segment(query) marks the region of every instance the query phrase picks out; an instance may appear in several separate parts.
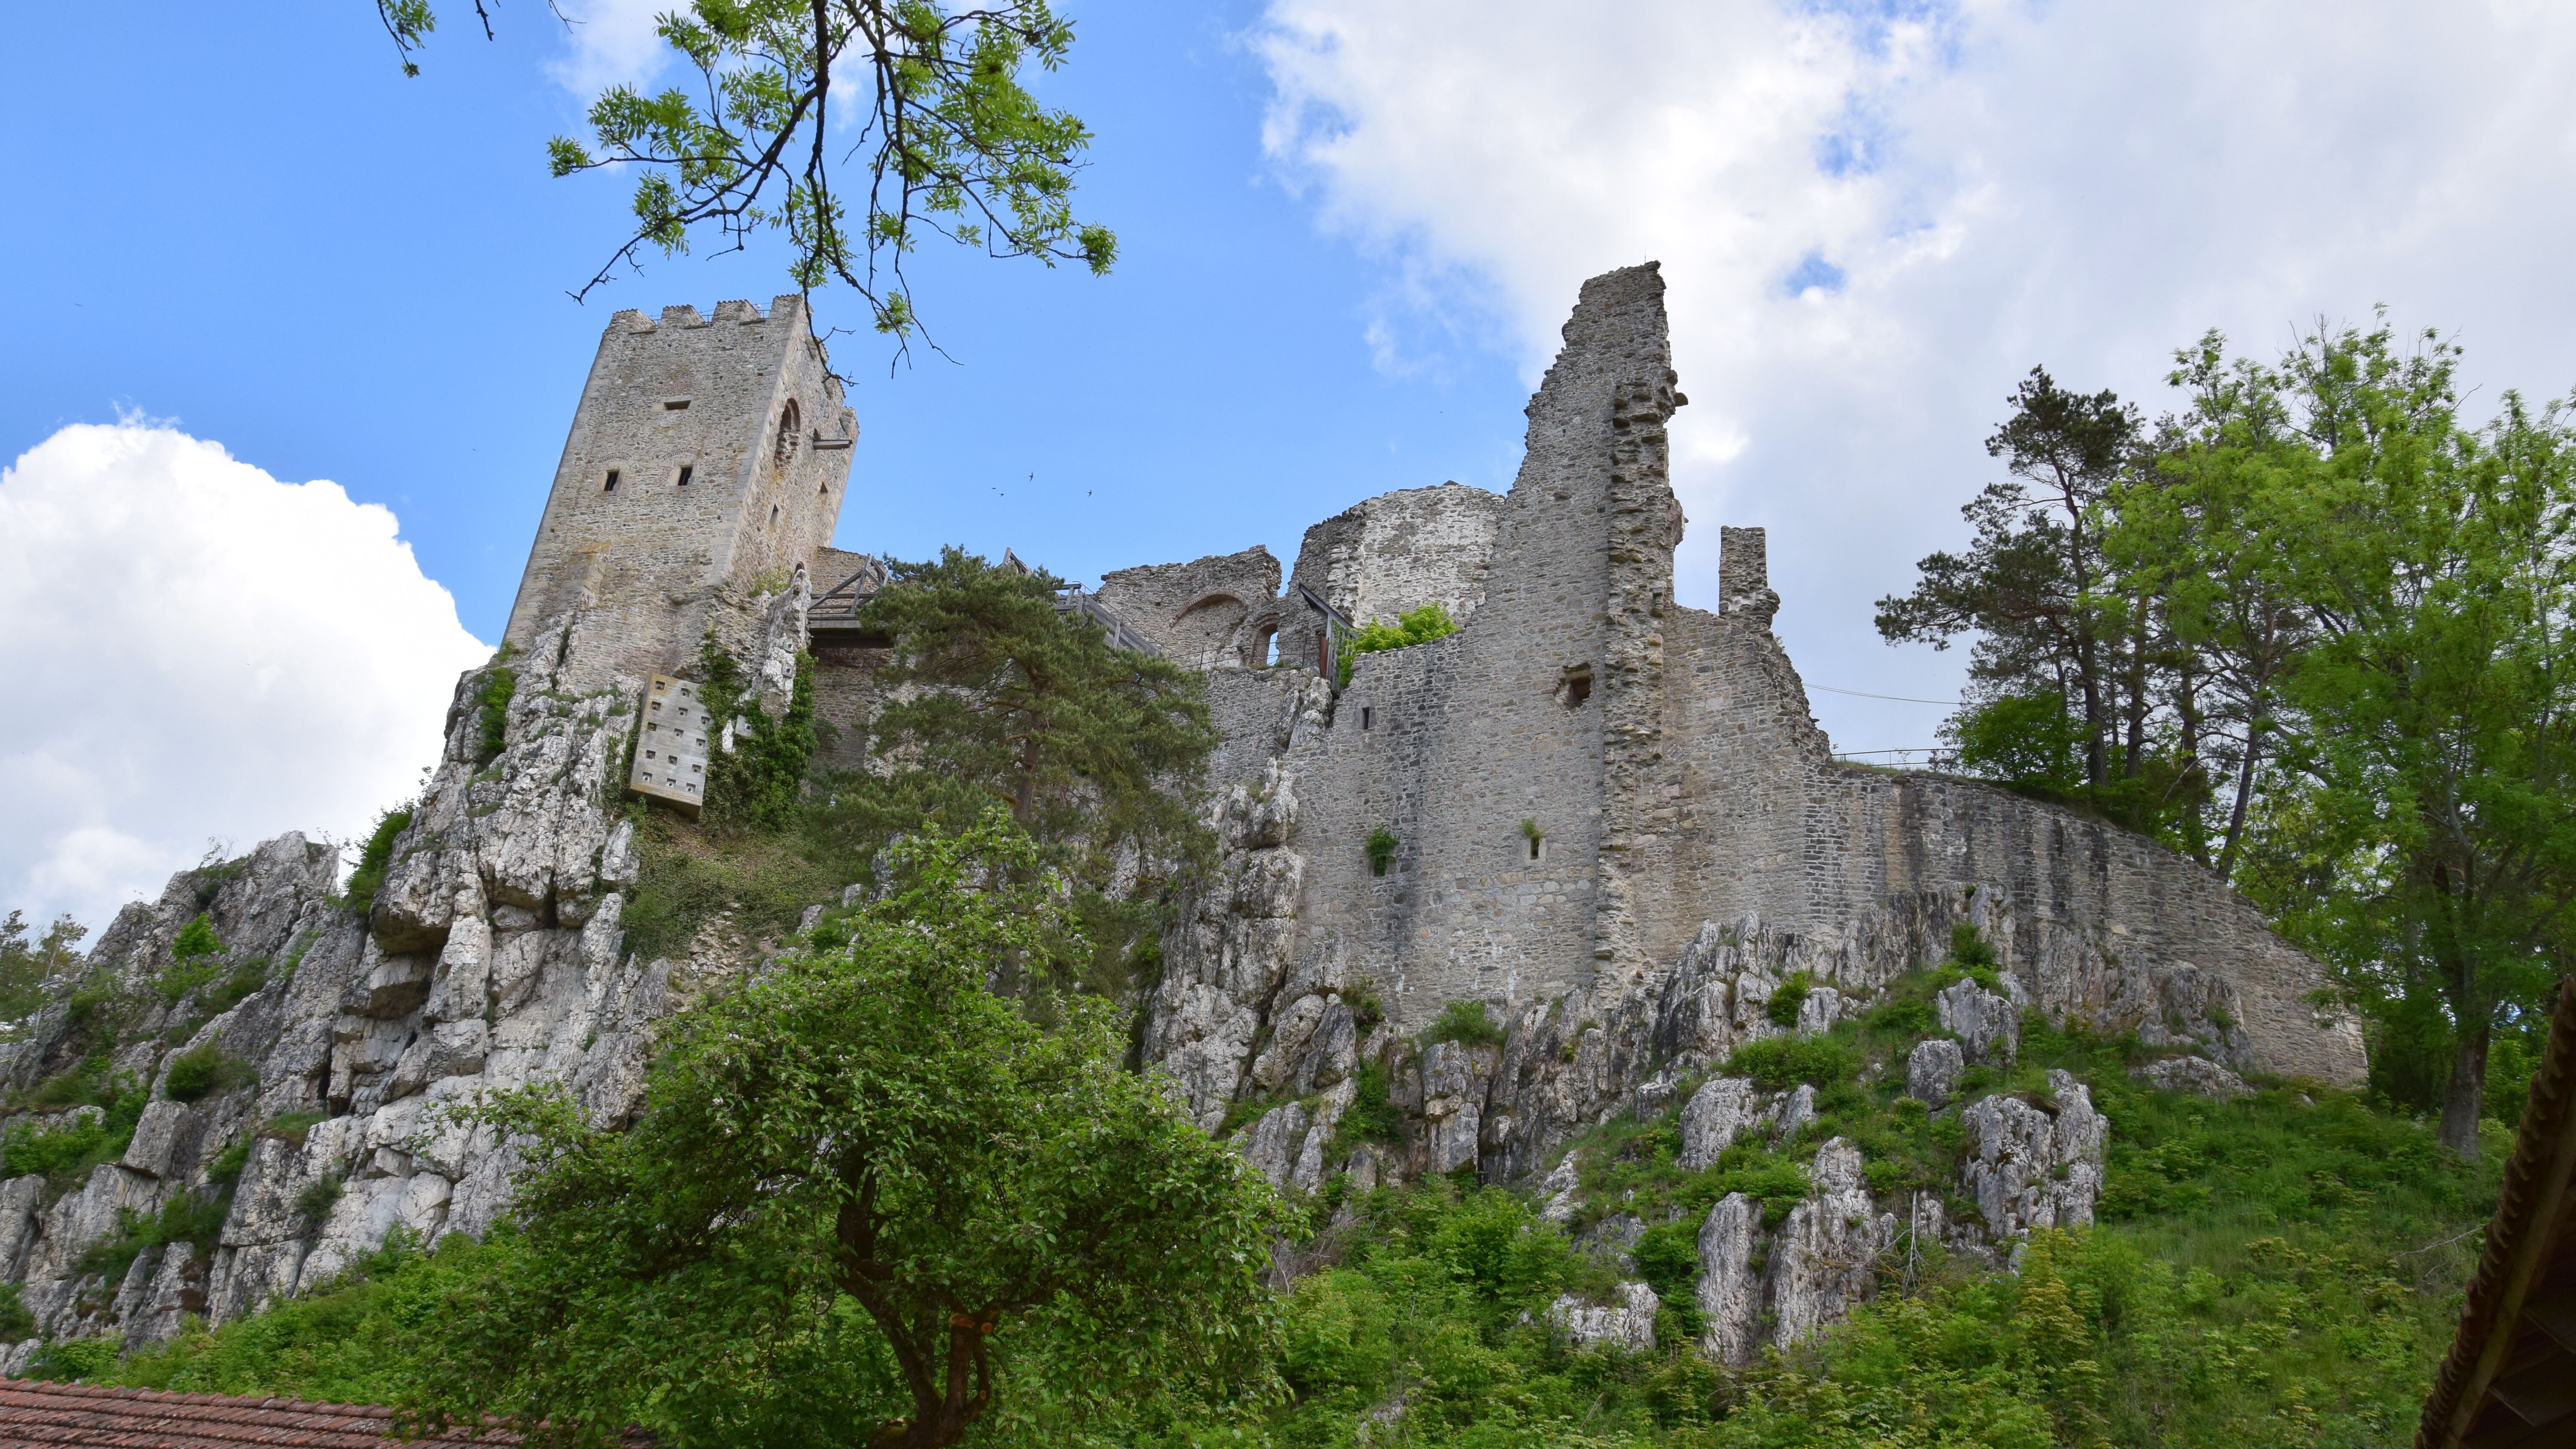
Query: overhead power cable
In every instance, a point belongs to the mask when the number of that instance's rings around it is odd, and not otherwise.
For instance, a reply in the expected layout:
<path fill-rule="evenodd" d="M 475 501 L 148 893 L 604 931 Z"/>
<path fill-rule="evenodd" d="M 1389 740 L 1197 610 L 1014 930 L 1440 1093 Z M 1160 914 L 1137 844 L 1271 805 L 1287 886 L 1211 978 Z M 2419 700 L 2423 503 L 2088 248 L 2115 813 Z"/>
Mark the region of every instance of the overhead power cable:
<path fill-rule="evenodd" d="M 1911 702 L 1960 707 L 1963 702 L 1959 701 L 1883 695 L 1814 684 L 1809 684 L 1807 688 L 1849 696 L 1901 702 Z"/>

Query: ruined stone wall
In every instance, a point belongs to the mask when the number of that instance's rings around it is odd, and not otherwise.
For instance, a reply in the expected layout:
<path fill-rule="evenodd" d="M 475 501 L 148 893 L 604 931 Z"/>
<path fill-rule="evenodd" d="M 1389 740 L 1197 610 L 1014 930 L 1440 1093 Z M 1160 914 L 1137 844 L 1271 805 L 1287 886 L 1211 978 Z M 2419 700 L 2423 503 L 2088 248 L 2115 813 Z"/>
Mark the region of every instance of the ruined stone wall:
<path fill-rule="evenodd" d="M 1189 563 L 1137 567 L 1104 574 L 1096 597 L 1173 660 L 1189 668 L 1208 670 L 1266 666 L 1267 657 L 1246 657 L 1245 624 L 1255 613 L 1273 607 L 1281 585 L 1281 566 L 1265 547 L 1257 545 L 1236 554 L 1207 556 Z"/>
<path fill-rule="evenodd" d="M 1394 623 L 1401 614 L 1437 602 L 1462 625 L 1481 605 L 1507 508 L 1506 497 L 1452 482 L 1432 488 L 1401 490 L 1368 499 L 1306 530 L 1290 582 L 1314 592 L 1356 625 Z M 1303 662 L 1320 659 L 1317 646 L 1323 620 L 1301 599 L 1290 597 L 1274 613 L 1279 659 Z"/>
<path fill-rule="evenodd" d="M 1295 1096 L 1264 1117 L 1245 1148 L 1283 1181 L 1310 1185 L 1334 1167 L 1309 1148 L 1332 1130 L 1355 1061 L 1383 1060 L 1413 1124 L 1385 1171 L 1444 1171 L 1471 1162 L 1502 1178 L 1542 1170 L 1569 1134 L 1761 1033 L 1771 986 L 1800 970 L 1834 989 L 1816 999 L 1859 1006 L 1893 975 L 1938 961 L 1958 923 L 1982 931 L 1997 949 L 2013 1004 L 2236 1066 L 2351 1081 L 2363 1070 L 2358 1033 L 2307 1004 L 2322 975 L 2208 871 L 2137 836 L 1980 783 L 1837 764 L 1778 639 L 1760 529 L 1722 531 L 1720 613 L 1674 604 L 1671 557 L 1685 522 L 1668 486 L 1664 426 L 1681 399 L 1666 359 L 1658 274 L 1640 267 L 1587 284 L 1556 365 L 1530 406 L 1529 452 L 1479 570 L 1456 547 L 1417 568 L 1366 545 L 1374 518 L 1484 516 L 1474 489 L 1416 489 L 1349 510 L 1311 532 L 1298 572 L 1397 614 L 1481 573 L 1481 594 L 1464 628 L 1441 641 L 1362 656 L 1340 694 L 1299 668 L 1243 677 L 1217 766 L 1225 868 L 1171 937 L 1145 1040 L 1212 1126 L 1245 1093 Z M 1502 1048 L 1417 1049 L 1410 1042 L 1450 1001 L 1479 1000 L 1511 1030 Z M 1387 873 L 1373 871 L 1366 841 L 1382 828 L 1399 841 Z"/>
<path fill-rule="evenodd" d="M 833 535 L 851 453 L 816 449 L 813 440 L 854 438 L 855 425 L 798 297 L 789 294 L 764 314 L 748 302 L 722 302 L 710 320 L 688 305 L 664 308 L 658 323 L 633 310 L 618 312 L 606 330 L 580 400 L 505 634 L 507 643 L 524 651 L 570 612 L 581 611 L 587 625 L 558 664 L 585 686 L 668 671 L 689 672 L 701 637 L 718 615 L 778 589 Z"/>

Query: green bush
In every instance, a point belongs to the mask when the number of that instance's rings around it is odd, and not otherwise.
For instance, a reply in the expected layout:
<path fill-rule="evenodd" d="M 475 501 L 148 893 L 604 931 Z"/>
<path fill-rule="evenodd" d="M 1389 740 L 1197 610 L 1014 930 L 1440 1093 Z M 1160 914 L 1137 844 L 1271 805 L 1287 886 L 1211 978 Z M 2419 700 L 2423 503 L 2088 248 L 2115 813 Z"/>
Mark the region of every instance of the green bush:
<path fill-rule="evenodd" d="M 14 1344 L 36 1335 L 38 1326 L 32 1312 L 23 1304 L 21 1283 L 0 1284 L 0 1343 Z"/>
<path fill-rule="evenodd" d="M 1396 855 L 1400 845 L 1398 837 L 1388 828 L 1381 826 L 1372 830 L 1364 843 L 1373 876 L 1384 877 Z"/>
<path fill-rule="evenodd" d="M 1852 1079 L 1861 1064 L 1850 1046 L 1835 1036 L 1818 1036 L 1802 1038 L 1772 1038 L 1747 1043 L 1731 1054 L 1723 1069 L 1726 1075 L 1749 1077 L 1765 1089 L 1778 1090 L 1803 1082 L 1822 1088 Z"/>
<path fill-rule="evenodd" d="M 1356 1085 L 1353 1099 L 1337 1123 L 1337 1150 L 1346 1151 L 1348 1146 L 1363 1142 L 1391 1144 L 1400 1141 L 1402 1114 L 1391 1101 L 1389 1074 L 1383 1063 L 1372 1060 L 1361 1064 L 1355 1074 Z"/>
<path fill-rule="evenodd" d="M 187 1241 L 210 1255 L 225 1220 L 229 1200 L 184 1192 L 164 1205 L 158 1213 L 145 1215 L 128 1208 L 119 1209 L 119 1232 L 86 1248 L 73 1263 L 77 1273 L 99 1275 L 111 1289 L 124 1279 L 134 1260 L 147 1248 Z"/>
<path fill-rule="evenodd" d="M 256 1070 L 250 1064 L 224 1054 L 216 1044 L 211 1043 L 177 1055 L 172 1060 L 164 1080 L 165 1093 L 173 1101 L 194 1102 L 212 1094 L 257 1082 Z"/>
<path fill-rule="evenodd" d="M 155 977 L 155 988 L 166 1004 L 175 1004 L 190 991 L 219 979 L 224 973 L 223 967 L 212 959 L 224 949 L 207 916 L 200 912 L 177 934 L 172 945 L 173 964 Z"/>
<path fill-rule="evenodd" d="M 219 953 L 223 947 L 207 915 L 201 911 L 183 927 L 173 939 L 171 951 L 174 958 L 183 963 Z"/>
<path fill-rule="evenodd" d="M 86 1114 L 62 1126 L 42 1128 L 23 1120 L 0 1133 L 0 1176 L 42 1175 L 60 1180 L 85 1174 L 92 1165 L 123 1155 L 148 1098 L 143 1086 L 130 1076 L 106 1077 L 103 1062 L 94 1067 L 66 1073 L 45 1084 L 57 1101 L 45 1105 L 94 1105 L 103 1109 L 97 1117 Z"/>
<path fill-rule="evenodd" d="M 1776 988 L 1765 1008 L 1766 1017 L 1776 1025 L 1793 1028 L 1797 1025 L 1800 1009 L 1812 990 L 1812 978 L 1807 971 L 1792 971 Z"/>
<path fill-rule="evenodd" d="M 61 1382 L 93 1382 L 115 1369 L 123 1344 L 120 1336 L 56 1340 L 46 1343 L 37 1353 L 26 1371 L 30 1379 Z"/>
<path fill-rule="evenodd" d="M 1472 1046 L 1501 1044 L 1505 1038 L 1504 1027 L 1493 1020 L 1487 1003 L 1480 999 L 1453 1000 L 1445 1005 L 1442 1014 L 1422 1036 L 1423 1045 L 1448 1042 Z"/>
<path fill-rule="evenodd" d="M 1400 615 L 1395 625 L 1373 621 L 1346 635 L 1338 662 L 1339 684 L 1347 687 L 1359 654 L 1405 647 L 1437 639 L 1455 632 L 1458 626 L 1441 603 L 1434 601 Z"/>
<path fill-rule="evenodd" d="M 403 806 L 384 811 L 379 817 L 348 880 L 345 899 L 353 911 L 363 916 L 370 910 L 374 896 L 381 888 L 397 838 L 413 819 L 413 807 Z"/>
<path fill-rule="evenodd" d="M 308 1227 L 322 1224 L 345 1192 L 340 1174 L 332 1173 L 319 1178 L 299 1191 L 294 1203 L 295 1212 Z"/>
<path fill-rule="evenodd" d="M 516 672 L 501 662 L 509 657 L 509 647 L 505 644 L 486 673 L 477 693 L 479 730 L 477 764 L 488 764 L 500 755 L 506 743 L 507 712 L 519 681 Z"/>

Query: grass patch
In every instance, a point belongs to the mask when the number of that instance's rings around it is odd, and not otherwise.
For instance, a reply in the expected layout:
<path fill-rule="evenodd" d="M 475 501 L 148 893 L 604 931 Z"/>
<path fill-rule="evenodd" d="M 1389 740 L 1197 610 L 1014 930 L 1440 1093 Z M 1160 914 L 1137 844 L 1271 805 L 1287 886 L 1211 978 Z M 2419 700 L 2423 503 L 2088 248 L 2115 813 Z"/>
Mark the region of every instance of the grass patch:
<path fill-rule="evenodd" d="M 135 1259 L 147 1249 L 185 1241 L 210 1254 L 225 1220 L 229 1200 L 222 1196 L 208 1198 L 184 1191 L 155 1214 L 145 1215 L 128 1208 L 119 1210 L 119 1232 L 85 1249 L 74 1262 L 75 1273 L 100 1275 L 110 1287 L 122 1282 Z"/>
<path fill-rule="evenodd" d="M 814 862 L 791 837 L 738 832 L 687 821 L 666 810 L 642 811 L 636 836 L 641 874 L 621 917 L 627 947 L 645 960 L 684 955 L 706 921 L 729 911 L 731 927 L 745 939 L 784 941 L 793 933 L 806 906 L 836 899 L 850 873 Z"/>
<path fill-rule="evenodd" d="M 210 1095 L 257 1083 L 257 1070 L 250 1063 L 224 1054 L 216 1044 L 211 1043 L 173 1057 L 164 1079 L 164 1092 L 173 1101 L 192 1103 Z"/>
<path fill-rule="evenodd" d="M 397 837 L 411 824 L 414 807 L 408 805 L 383 811 L 364 845 L 347 883 L 345 899 L 351 910 L 362 916 L 367 914 L 392 862 L 392 853 Z"/>
<path fill-rule="evenodd" d="M 102 1109 L 97 1115 L 85 1114 L 56 1127 L 20 1122 L 0 1133 L 0 1176 L 13 1177 L 36 1174 L 62 1182 L 83 1176 L 98 1163 L 122 1156 L 148 1099 L 144 1086 L 128 1075 L 107 1079 L 102 1061 L 93 1070 L 67 1073 L 46 1084 L 65 1100 L 50 1105 L 92 1105 Z"/>
<path fill-rule="evenodd" d="M 1447 1042 L 1470 1046 L 1499 1046 L 1506 1039 L 1503 1027 L 1492 1019 L 1488 1004 L 1480 998 L 1447 1002 L 1441 1015 L 1423 1034 L 1421 1041 L 1425 1045 Z"/>

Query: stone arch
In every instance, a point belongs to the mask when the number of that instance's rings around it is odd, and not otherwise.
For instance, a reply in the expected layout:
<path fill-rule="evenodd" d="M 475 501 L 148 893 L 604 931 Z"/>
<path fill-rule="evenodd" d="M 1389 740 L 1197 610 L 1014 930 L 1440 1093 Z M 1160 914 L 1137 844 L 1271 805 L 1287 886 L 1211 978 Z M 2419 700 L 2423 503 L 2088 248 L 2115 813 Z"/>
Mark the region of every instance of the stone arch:
<path fill-rule="evenodd" d="M 1227 666 L 1226 650 L 1249 611 L 1249 606 L 1234 594 L 1215 591 L 1191 603 L 1176 616 L 1169 633 L 1171 657 L 1189 668 L 1207 669 Z"/>

